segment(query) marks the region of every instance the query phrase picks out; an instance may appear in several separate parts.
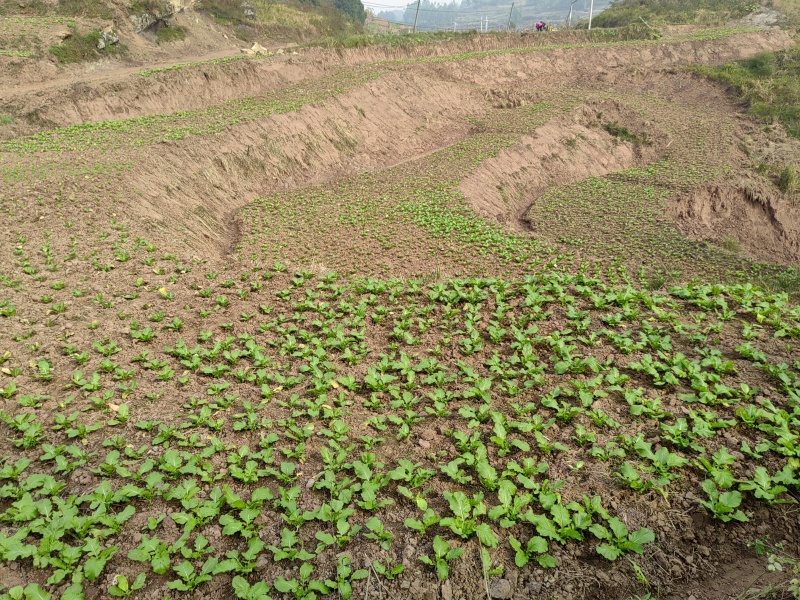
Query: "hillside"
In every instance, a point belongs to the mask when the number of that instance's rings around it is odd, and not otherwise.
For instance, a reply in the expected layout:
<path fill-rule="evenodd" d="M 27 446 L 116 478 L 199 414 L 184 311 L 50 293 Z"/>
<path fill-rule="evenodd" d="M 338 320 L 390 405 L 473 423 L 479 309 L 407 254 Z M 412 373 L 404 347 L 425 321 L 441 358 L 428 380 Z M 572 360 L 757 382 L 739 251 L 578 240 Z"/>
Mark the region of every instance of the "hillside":
<path fill-rule="evenodd" d="M 796 36 L 789 30 L 732 24 L 559 31 L 369 37 L 291 47 L 258 11 L 292 11 L 296 34 L 325 12 L 258 2 L 187 8 L 137 31 L 129 3 L 81 3 L 81 13 L 65 13 L 68 3 L 25 0 L 3 14 L 0 62 L 0 268 L 0 600 L 187 599 L 417 598 L 427 600 L 791 598 L 798 588 L 800 547 L 800 206 Z M 114 57 L 92 44 L 79 62 L 59 62 L 59 52 L 92 34 L 119 35 Z"/>
<path fill-rule="evenodd" d="M 637 24 L 644 20 L 654 25 L 694 24 L 707 26 L 716 25 L 745 17 L 753 13 L 776 8 L 784 14 L 796 16 L 797 7 L 794 0 L 761 3 L 748 0 L 613 0 L 607 10 L 599 14 L 595 22 L 598 27 L 619 27 L 631 24 Z M 786 8 L 791 8 L 787 13 Z"/>
<path fill-rule="evenodd" d="M 130 53 L 129 59 L 152 61 L 160 56 L 195 55 L 203 51 L 218 50 L 229 47 L 235 40 L 242 44 L 257 41 L 267 47 L 359 33 L 366 15 L 359 0 L 335 0 L 311 4 L 290 0 L 283 2 L 253 0 L 246 3 L 230 0 L 59 0 L 1 0 L 0 13 L 4 18 L 0 39 L 0 55 L 45 57 L 51 52 L 63 63 L 101 60 L 112 55 L 122 59 Z M 98 44 L 101 36 L 108 44 Z"/>

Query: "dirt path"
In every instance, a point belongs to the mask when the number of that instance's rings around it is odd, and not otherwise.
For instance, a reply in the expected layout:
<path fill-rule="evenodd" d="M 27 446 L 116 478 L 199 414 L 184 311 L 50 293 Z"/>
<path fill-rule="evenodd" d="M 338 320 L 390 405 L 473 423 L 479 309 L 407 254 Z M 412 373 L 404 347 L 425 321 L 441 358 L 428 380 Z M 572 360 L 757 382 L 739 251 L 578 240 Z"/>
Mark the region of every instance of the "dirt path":
<path fill-rule="evenodd" d="M 50 92 L 68 89 L 76 84 L 85 85 L 97 85 L 113 83 L 123 80 L 146 69 L 158 69 L 167 68 L 186 63 L 193 63 L 217 60 L 239 55 L 235 50 L 228 49 L 200 55 L 184 55 L 169 61 L 159 61 L 153 62 L 139 61 L 132 64 L 115 62 L 101 63 L 92 63 L 79 70 L 72 70 L 64 72 L 62 76 L 49 81 L 33 83 L 24 83 L 12 78 L 0 78 L 0 103 L 13 104 L 16 98 L 32 95 L 39 95 L 44 92 Z"/>

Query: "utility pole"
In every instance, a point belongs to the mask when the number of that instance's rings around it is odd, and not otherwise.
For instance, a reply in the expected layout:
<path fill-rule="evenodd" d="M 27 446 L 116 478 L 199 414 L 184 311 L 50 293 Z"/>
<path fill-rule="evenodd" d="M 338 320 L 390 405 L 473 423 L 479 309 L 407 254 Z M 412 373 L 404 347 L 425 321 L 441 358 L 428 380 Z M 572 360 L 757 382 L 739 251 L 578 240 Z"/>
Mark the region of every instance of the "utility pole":
<path fill-rule="evenodd" d="M 510 10 L 508 22 L 507 27 L 507 31 L 510 31 L 511 19 L 512 19 L 514 4 L 514 2 L 512 2 L 511 8 Z"/>
<path fill-rule="evenodd" d="M 568 19 L 568 28 L 572 29 L 571 28 L 571 19 L 572 17 L 574 4 L 579 0 L 572 0 L 570 5 L 570 9 Z"/>
<path fill-rule="evenodd" d="M 592 27 L 593 9 L 594 0 L 591 0 L 590 7 L 590 14 L 588 28 L 590 31 Z"/>
<path fill-rule="evenodd" d="M 413 33 L 416 33 L 417 29 L 418 15 L 419 13 L 421 0 L 418 0 L 416 11 L 414 24 L 413 29 Z"/>

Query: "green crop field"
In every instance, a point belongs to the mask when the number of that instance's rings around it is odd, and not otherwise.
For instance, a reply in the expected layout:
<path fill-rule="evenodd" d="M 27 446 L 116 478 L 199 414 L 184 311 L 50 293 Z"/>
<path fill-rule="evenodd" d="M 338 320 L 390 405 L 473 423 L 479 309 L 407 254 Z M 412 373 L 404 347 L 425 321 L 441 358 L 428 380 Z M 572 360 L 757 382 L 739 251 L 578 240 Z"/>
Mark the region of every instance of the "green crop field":
<path fill-rule="evenodd" d="M 756 147 L 769 133 L 724 87 L 685 69 L 681 58 L 662 68 L 663 55 L 784 43 L 783 38 L 727 28 L 682 32 L 656 39 L 558 44 L 344 63 L 333 54 L 304 63 L 216 59 L 136 71 L 130 78 L 165 85 L 202 70 L 209 82 L 230 68 L 286 76 L 276 89 L 180 112 L 135 114 L 52 127 L 0 140 L 0 437 L 0 599 L 163 598 L 399 598 L 632 598 L 707 597 L 704 581 L 746 557 L 761 569 L 730 588 L 745 598 L 798 595 L 796 503 L 800 497 L 800 273 L 792 261 L 768 261 L 744 235 L 729 243 L 696 235 L 669 212 L 678 199 L 746 176 L 769 188 L 789 236 L 792 189 L 755 171 Z M 521 77 L 540 60 L 575 60 L 597 51 L 629 62 L 611 84 L 593 71 L 543 84 Z M 482 213 L 491 194 L 501 195 L 504 220 Z M 663 52 L 643 66 L 637 52 Z M 569 133 L 548 142 L 544 132 L 560 128 Z M 547 189 L 531 195 L 539 172 Z M 406 117 L 417 129 L 391 127 Z M 628 166 L 611 169 L 608 155 Z"/>

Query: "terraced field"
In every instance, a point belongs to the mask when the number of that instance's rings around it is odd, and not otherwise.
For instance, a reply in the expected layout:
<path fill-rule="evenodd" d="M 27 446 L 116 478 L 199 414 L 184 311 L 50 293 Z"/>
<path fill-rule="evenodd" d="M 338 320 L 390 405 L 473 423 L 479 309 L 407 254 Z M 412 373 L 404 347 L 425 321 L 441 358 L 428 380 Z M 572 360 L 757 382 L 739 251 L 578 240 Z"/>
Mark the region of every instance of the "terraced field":
<path fill-rule="evenodd" d="M 691 62 L 721 63 L 794 44 L 788 33 L 724 30 L 682 32 L 653 41 L 564 40 L 529 47 L 522 36 L 503 38 L 495 48 L 444 45 L 395 55 L 314 51 L 255 60 L 214 60 L 115 80 L 117 118 L 100 120 L 28 112 L 27 135 L 13 133 L 26 111 L 11 103 L 0 131 L 0 228 L 5 241 L 0 251 L 0 598 L 398 598 L 723 598 L 796 593 L 797 500 L 800 489 L 800 375 L 796 205 L 755 171 L 752 152 L 769 142 L 795 143 L 748 117 L 722 87 L 682 69 Z M 143 79 L 179 94 L 205 88 L 184 112 L 159 112 L 138 101 Z M 106 82 L 86 91 L 47 87 L 68 106 L 101 93 Z M 220 82 L 240 79 L 248 93 L 235 98 Z M 769 555 L 785 569 L 767 573 Z"/>

